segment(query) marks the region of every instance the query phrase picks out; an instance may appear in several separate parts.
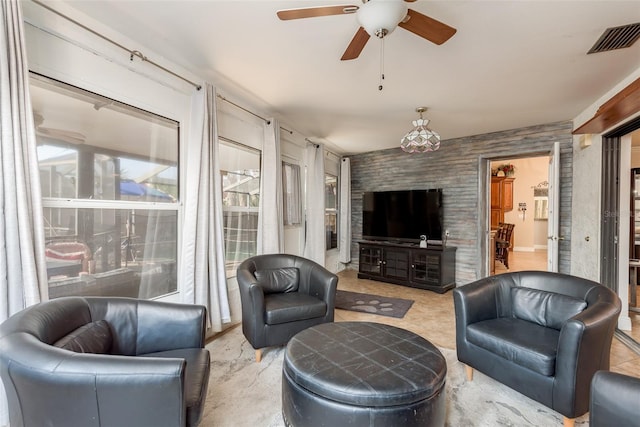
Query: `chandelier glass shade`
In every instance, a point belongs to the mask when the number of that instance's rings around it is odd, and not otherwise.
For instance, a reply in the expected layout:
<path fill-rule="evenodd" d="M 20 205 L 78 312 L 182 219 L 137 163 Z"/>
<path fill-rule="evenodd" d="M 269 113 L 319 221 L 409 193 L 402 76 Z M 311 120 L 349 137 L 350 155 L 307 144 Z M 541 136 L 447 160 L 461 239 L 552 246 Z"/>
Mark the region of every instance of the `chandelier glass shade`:
<path fill-rule="evenodd" d="M 429 152 L 439 150 L 441 139 L 440 134 L 428 128 L 429 120 L 424 118 L 422 114 L 428 109 L 425 107 L 419 107 L 415 109 L 420 115 L 419 119 L 412 121 L 414 128 L 407 133 L 402 139 L 400 145 L 402 150 L 409 153 L 424 152 Z"/>

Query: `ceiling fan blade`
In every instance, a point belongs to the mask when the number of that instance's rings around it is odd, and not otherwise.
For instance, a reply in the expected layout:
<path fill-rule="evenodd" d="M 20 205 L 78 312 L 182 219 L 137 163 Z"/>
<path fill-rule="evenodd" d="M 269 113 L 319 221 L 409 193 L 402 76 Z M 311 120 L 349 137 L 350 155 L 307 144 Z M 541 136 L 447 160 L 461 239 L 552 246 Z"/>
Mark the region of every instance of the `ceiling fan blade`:
<path fill-rule="evenodd" d="M 408 3 L 413 2 L 414 2 L 417 0 L 403 0 L 406 2 L 410 2 Z"/>
<path fill-rule="evenodd" d="M 407 18 L 403 22 L 399 23 L 399 26 L 417 35 L 438 45 L 442 44 L 448 40 L 456 33 L 456 29 L 432 18 L 408 8 Z"/>
<path fill-rule="evenodd" d="M 359 7 L 352 5 L 340 5 L 336 6 L 315 7 L 307 8 L 290 9 L 277 11 L 277 16 L 282 20 L 288 20 L 306 18 L 325 16 L 346 14 L 355 13 Z"/>
<path fill-rule="evenodd" d="M 341 60 L 350 60 L 355 59 L 359 56 L 366 44 L 370 37 L 370 36 L 363 27 L 360 27 L 353 38 L 342 56 Z"/>

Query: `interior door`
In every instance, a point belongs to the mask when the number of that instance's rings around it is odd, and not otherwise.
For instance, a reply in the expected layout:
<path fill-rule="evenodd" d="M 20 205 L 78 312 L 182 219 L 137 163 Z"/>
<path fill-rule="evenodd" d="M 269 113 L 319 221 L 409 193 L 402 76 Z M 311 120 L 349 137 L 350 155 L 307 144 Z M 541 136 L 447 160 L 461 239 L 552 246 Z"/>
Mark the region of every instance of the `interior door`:
<path fill-rule="evenodd" d="M 559 240 L 562 238 L 559 235 L 559 182 L 560 172 L 559 168 L 560 162 L 560 147 L 559 142 L 555 142 L 550 155 L 548 176 L 549 184 L 548 207 L 548 217 L 547 270 L 554 272 L 558 272 L 558 264 Z"/>

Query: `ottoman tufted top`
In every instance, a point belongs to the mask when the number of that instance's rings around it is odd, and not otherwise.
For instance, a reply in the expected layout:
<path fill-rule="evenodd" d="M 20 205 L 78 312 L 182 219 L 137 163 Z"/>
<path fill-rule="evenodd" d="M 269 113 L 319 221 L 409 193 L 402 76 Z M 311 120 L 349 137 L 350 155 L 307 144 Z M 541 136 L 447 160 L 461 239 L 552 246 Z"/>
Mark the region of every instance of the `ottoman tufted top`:
<path fill-rule="evenodd" d="M 318 325 L 307 329 L 294 336 L 289 342 L 286 349 L 283 370 L 294 382 L 308 391 L 334 401 L 352 405 L 377 407 L 407 404 L 426 399 L 441 390 L 445 382 L 446 362 L 439 350 L 427 340 L 409 331 L 388 325 L 368 322 L 338 322 Z"/>

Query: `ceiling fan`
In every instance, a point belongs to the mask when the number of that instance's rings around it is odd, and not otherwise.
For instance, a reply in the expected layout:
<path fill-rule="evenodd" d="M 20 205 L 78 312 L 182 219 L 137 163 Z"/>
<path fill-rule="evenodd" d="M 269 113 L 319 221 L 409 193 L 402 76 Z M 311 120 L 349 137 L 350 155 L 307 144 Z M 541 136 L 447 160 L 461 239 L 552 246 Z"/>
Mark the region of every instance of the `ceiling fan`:
<path fill-rule="evenodd" d="M 409 8 L 406 4 L 417 0 L 362 0 L 363 4 L 359 6 L 353 5 L 340 5 L 281 10 L 276 13 L 281 20 L 287 20 L 356 13 L 360 27 L 343 54 L 341 60 L 349 60 L 356 59 L 360 54 L 371 36 L 375 36 L 382 39 L 393 31 L 398 26 L 407 30 L 427 40 L 439 45 L 447 41 L 456 33 L 456 29 L 434 19 Z"/>

